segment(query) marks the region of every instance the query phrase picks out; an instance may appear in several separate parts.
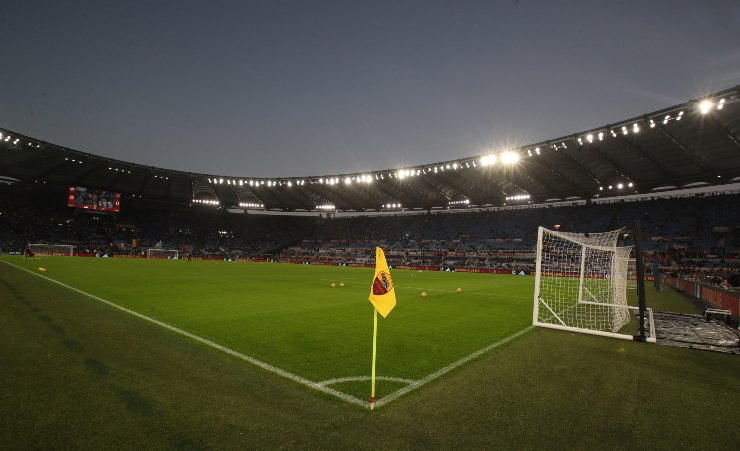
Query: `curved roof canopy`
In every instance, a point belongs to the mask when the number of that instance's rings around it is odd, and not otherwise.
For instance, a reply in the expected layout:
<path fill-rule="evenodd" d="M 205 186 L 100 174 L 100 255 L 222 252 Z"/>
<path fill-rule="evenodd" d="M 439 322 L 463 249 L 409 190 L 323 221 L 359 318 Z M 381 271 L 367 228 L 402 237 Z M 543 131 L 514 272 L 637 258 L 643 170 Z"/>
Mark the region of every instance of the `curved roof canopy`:
<path fill-rule="evenodd" d="M 740 181 L 740 85 L 709 96 L 597 128 L 525 146 L 447 161 L 372 172 L 265 178 L 183 172 L 116 160 L 63 147 L 0 128 L 0 176 L 26 182 L 38 181 L 61 186 L 84 186 L 110 190 L 141 198 L 181 204 L 191 203 L 232 208 L 295 211 L 349 210 L 364 211 L 415 209 L 462 208 L 602 197 L 685 188 L 700 185 L 718 185 Z"/>

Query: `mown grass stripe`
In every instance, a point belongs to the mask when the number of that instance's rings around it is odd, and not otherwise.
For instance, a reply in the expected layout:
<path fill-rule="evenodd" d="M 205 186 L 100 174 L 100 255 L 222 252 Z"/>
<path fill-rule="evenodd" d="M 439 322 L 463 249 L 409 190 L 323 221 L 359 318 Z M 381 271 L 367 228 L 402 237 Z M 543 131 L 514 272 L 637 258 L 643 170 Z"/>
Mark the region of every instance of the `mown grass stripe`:
<path fill-rule="evenodd" d="M 313 389 L 336 397 L 349 403 L 364 407 L 368 407 L 368 403 L 348 394 L 327 387 L 290 372 L 221 345 L 212 341 L 171 325 L 147 316 L 114 303 L 61 282 L 5 261 L 0 260 L 8 265 L 64 287 L 95 300 L 174 332 L 240 359 L 265 370 Z"/>

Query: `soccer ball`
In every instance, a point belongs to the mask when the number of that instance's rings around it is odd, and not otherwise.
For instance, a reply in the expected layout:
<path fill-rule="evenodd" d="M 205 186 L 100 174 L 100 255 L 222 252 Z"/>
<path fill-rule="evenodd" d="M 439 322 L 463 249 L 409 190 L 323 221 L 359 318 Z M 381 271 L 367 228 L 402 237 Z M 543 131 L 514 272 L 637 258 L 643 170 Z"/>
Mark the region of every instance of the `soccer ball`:
<path fill-rule="evenodd" d="M 421 292 L 420 295 L 421 298 L 427 298 L 427 296 L 428 296 L 426 292 Z"/>
<path fill-rule="evenodd" d="M 335 288 L 336 286 L 336 285 L 333 281 L 330 285 L 331 288 Z"/>
<path fill-rule="evenodd" d="M 43 267 L 39 267 L 38 270 L 41 272 L 45 272 L 46 270 L 47 269 Z"/>
<path fill-rule="evenodd" d="M 461 293 L 462 291 L 462 289 L 458 287 L 456 290 L 457 293 Z"/>
<path fill-rule="evenodd" d="M 340 282 L 339 285 L 340 287 L 344 287 L 346 285 L 342 282 Z"/>

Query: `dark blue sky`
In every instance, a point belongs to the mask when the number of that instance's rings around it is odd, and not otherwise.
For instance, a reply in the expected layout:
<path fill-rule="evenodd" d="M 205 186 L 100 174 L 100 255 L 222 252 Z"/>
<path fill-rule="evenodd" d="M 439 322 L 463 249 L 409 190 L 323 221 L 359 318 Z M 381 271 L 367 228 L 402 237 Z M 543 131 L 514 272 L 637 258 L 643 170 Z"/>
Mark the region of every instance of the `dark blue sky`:
<path fill-rule="evenodd" d="M 379 1 L 109 2 L 5 0 L 0 7 L 0 126 L 54 143 L 105 156 L 165 168 L 237 176 L 302 176 L 365 171 L 447 160 L 566 135 L 683 102 L 740 83 L 740 1 Z"/>

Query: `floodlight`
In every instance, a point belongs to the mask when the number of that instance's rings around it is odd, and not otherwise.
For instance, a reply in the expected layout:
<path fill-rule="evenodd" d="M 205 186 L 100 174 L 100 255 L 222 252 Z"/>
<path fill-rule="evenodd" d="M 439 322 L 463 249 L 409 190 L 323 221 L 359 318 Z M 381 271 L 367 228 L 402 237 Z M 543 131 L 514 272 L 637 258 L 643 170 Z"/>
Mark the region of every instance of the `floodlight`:
<path fill-rule="evenodd" d="M 622 126 L 622 131 L 623 135 L 627 135 L 628 134 L 628 130 L 627 130 L 626 126 Z"/>
<path fill-rule="evenodd" d="M 725 99 L 723 98 L 718 102 L 717 109 L 717 110 L 721 110 L 723 108 L 725 101 Z"/>
<path fill-rule="evenodd" d="M 633 133 L 638 133 L 640 130 L 639 125 L 636 123 L 634 123 L 633 126 Z"/>
<path fill-rule="evenodd" d="M 631 187 L 629 188 L 633 187 L 633 183 L 631 182 L 629 182 L 628 185 L 628 187 Z"/>
<path fill-rule="evenodd" d="M 482 155 L 480 162 L 482 166 L 486 166 L 495 164 L 497 159 L 495 155 L 484 155 L 483 157 Z"/>
<path fill-rule="evenodd" d="M 625 186 L 621 183 L 619 183 L 617 186 L 618 189 L 621 189 Z"/>
<path fill-rule="evenodd" d="M 707 114 L 713 105 L 712 101 L 707 100 L 703 100 L 705 101 L 700 102 L 699 107 L 701 113 L 703 114 Z"/>
<path fill-rule="evenodd" d="M 655 123 L 653 119 L 652 118 L 649 120 L 650 126 L 650 128 L 654 128 L 656 124 Z"/>
<path fill-rule="evenodd" d="M 604 132 L 600 132 L 599 131 L 598 136 L 599 141 L 603 141 Z"/>
<path fill-rule="evenodd" d="M 536 149 L 535 147 L 535 153 L 536 151 L 537 155 L 540 155 L 540 149 L 538 146 Z"/>
<path fill-rule="evenodd" d="M 350 185 L 352 182 L 352 180 L 348 177 L 346 178 L 345 179 L 345 183 L 346 185 Z"/>
<path fill-rule="evenodd" d="M 594 138 L 592 134 L 588 134 L 586 137 L 587 141 L 590 143 L 592 143 Z"/>
<path fill-rule="evenodd" d="M 505 164 L 513 164 L 517 162 L 519 158 L 519 156 L 517 153 L 509 151 L 505 151 L 501 156 L 502 162 Z"/>

